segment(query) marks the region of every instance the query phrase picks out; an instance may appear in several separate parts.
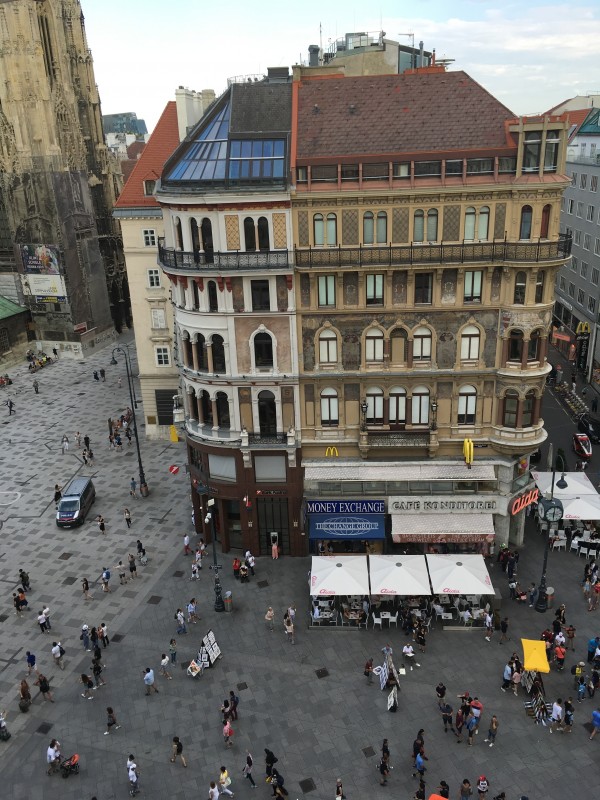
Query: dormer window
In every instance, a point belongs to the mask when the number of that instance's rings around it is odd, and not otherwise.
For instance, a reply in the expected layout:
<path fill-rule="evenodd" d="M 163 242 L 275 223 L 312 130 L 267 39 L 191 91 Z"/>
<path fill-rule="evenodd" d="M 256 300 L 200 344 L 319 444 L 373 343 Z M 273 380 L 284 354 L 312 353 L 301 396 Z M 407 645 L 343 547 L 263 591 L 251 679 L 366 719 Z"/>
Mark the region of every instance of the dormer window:
<path fill-rule="evenodd" d="M 150 196 L 154 195 L 156 186 L 156 180 L 146 180 L 143 182 L 144 188 L 144 196 Z"/>
<path fill-rule="evenodd" d="M 540 162 L 542 137 L 542 131 L 533 131 L 525 133 L 525 139 L 523 155 L 523 172 L 539 171 Z"/>

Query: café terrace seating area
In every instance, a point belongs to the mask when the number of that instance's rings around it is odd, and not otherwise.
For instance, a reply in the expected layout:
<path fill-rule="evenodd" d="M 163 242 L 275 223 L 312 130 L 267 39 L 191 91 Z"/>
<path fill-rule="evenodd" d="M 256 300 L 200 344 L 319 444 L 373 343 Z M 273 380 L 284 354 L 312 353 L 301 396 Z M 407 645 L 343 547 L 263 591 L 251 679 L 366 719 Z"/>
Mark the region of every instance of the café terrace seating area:
<path fill-rule="evenodd" d="M 448 555 L 391 555 L 319 556 L 313 557 L 309 580 L 311 600 L 309 627 L 318 628 L 332 626 L 351 629 L 398 628 L 409 634 L 418 622 L 429 631 L 432 624 L 459 625 L 482 625 L 485 612 L 489 609 L 495 594 L 483 557 L 475 554 L 452 554 Z"/>

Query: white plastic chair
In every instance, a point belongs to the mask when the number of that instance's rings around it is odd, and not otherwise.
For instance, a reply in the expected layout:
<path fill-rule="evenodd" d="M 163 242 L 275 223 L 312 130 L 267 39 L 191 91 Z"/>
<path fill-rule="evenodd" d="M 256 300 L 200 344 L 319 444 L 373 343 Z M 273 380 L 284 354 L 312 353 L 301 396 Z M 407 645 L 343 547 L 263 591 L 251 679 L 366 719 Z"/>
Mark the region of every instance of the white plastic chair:
<path fill-rule="evenodd" d="M 582 554 L 586 557 L 587 557 L 589 552 L 589 548 L 586 546 L 581 546 L 580 548 L 579 546 L 578 556 L 581 556 Z"/>
<path fill-rule="evenodd" d="M 553 544 L 553 550 L 566 550 L 566 538 L 564 539 L 559 539 L 554 541 Z"/>
<path fill-rule="evenodd" d="M 571 550 L 578 550 L 580 541 L 576 538 L 574 537 L 571 542 L 570 549 Z"/>
<path fill-rule="evenodd" d="M 398 618 L 399 615 L 397 611 L 395 615 L 390 614 L 390 615 L 388 619 L 388 625 L 391 627 L 392 622 L 397 628 Z"/>
<path fill-rule="evenodd" d="M 373 613 L 372 617 L 373 621 L 373 628 L 378 625 L 382 630 L 382 618 Z"/>

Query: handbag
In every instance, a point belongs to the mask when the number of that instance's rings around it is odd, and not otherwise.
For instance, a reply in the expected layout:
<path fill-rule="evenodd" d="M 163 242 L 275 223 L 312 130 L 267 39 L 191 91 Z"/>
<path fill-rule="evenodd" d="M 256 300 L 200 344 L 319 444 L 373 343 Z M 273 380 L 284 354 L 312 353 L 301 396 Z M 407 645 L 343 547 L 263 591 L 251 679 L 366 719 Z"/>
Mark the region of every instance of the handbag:
<path fill-rule="evenodd" d="M 223 785 L 227 787 L 230 785 L 231 785 L 231 779 L 228 775 L 227 778 L 225 780 Z"/>

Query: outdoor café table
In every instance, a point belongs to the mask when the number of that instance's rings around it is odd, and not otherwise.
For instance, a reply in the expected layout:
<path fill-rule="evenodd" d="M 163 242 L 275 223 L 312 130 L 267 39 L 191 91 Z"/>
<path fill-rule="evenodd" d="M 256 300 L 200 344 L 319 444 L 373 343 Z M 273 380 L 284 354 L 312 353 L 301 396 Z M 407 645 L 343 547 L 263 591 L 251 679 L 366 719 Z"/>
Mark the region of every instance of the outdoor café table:
<path fill-rule="evenodd" d="M 389 626 L 390 615 L 391 616 L 390 612 L 387 612 L 383 611 L 380 614 L 381 621 L 386 620 Z"/>
<path fill-rule="evenodd" d="M 441 616 L 442 620 L 453 620 L 453 614 L 451 613 L 443 613 Z"/>

